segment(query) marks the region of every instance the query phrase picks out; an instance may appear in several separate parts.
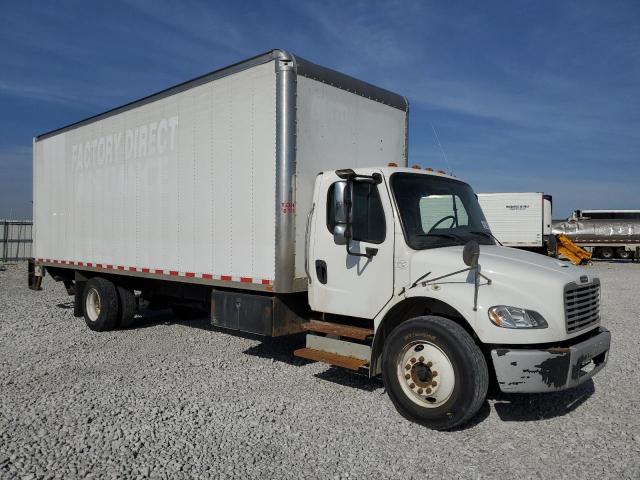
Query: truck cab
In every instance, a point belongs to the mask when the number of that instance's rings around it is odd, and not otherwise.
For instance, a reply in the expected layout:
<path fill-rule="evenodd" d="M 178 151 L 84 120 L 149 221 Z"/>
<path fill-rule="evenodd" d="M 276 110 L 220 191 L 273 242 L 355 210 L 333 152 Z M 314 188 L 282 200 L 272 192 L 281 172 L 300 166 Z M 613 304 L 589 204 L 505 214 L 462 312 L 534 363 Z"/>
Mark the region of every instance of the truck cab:
<path fill-rule="evenodd" d="M 502 392 L 548 392 L 573 387 L 587 380 L 606 365 L 611 334 L 600 326 L 599 302 L 600 280 L 584 270 L 553 258 L 497 245 L 470 185 L 447 174 L 408 168 L 387 167 L 338 170 L 321 173 L 316 177 L 313 204 L 306 231 L 309 306 L 322 317 L 307 335 L 307 347 L 296 354 L 319 360 L 321 355 L 335 355 L 335 359 L 359 357 L 371 376 L 382 374 L 391 399 L 403 416 L 437 429 L 449 428 L 465 422 L 476 413 L 486 396 L 491 374 Z M 332 336 L 322 324 L 332 323 L 372 329 L 373 339 L 358 341 L 334 331 Z"/>

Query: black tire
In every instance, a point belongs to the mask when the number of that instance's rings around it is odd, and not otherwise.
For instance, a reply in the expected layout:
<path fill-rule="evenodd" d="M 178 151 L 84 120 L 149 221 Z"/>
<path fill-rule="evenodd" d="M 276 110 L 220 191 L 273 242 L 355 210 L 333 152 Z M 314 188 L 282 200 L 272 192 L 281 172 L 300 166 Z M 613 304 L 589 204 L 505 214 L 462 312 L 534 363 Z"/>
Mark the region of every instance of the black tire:
<path fill-rule="evenodd" d="M 125 328 L 131 326 L 134 322 L 134 316 L 137 310 L 137 303 L 134 292 L 118 285 L 117 289 L 119 304 L 118 326 Z"/>
<path fill-rule="evenodd" d="M 610 247 L 602 247 L 600 250 L 600 256 L 602 259 L 609 260 L 613 258 L 614 256 L 614 250 Z"/>
<path fill-rule="evenodd" d="M 197 308 L 184 305 L 176 304 L 171 307 L 173 314 L 178 318 L 182 320 L 191 320 L 201 318 L 207 315 L 203 310 Z"/>
<path fill-rule="evenodd" d="M 82 305 L 86 324 L 92 330 L 101 332 L 111 330 L 117 325 L 118 315 L 118 297 L 115 285 L 111 282 L 101 277 L 94 277 L 87 282 L 83 292 L 83 300 Z M 93 311 L 88 306 L 88 301 L 96 294 L 99 301 L 99 312 Z"/>
<path fill-rule="evenodd" d="M 459 325 L 451 320 L 435 316 L 422 316 L 402 323 L 391 332 L 385 343 L 382 362 L 382 372 L 384 383 L 390 398 L 400 414 L 409 420 L 435 430 L 447 430 L 462 425 L 472 419 L 481 407 L 487 396 L 489 381 L 488 369 L 484 355 L 468 333 Z M 423 407 L 405 392 L 398 374 L 399 364 L 408 345 L 421 341 L 432 344 L 445 354 L 450 362 L 455 380 L 450 396 L 439 406 L 428 407 L 426 399 Z"/>
<path fill-rule="evenodd" d="M 628 250 L 624 247 L 621 247 L 617 249 L 616 254 L 618 258 L 627 260 L 631 258 L 632 254 L 632 252 Z"/>
<path fill-rule="evenodd" d="M 76 290 L 74 296 L 74 308 L 73 313 L 74 317 L 80 318 L 84 316 L 83 303 L 83 293 L 85 282 L 76 282 L 75 288 Z"/>

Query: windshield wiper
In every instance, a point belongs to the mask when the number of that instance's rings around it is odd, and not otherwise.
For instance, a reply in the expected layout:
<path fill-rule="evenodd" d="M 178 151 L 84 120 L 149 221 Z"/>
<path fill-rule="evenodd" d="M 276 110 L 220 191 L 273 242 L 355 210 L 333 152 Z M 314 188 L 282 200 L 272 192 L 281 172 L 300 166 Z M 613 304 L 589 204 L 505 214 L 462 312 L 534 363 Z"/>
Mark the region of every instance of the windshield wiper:
<path fill-rule="evenodd" d="M 470 231 L 469 233 L 473 234 L 482 235 L 486 237 L 486 238 L 493 239 L 501 246 L 503 246 L 503 245 L 491 232 L 479 231 Z"/>

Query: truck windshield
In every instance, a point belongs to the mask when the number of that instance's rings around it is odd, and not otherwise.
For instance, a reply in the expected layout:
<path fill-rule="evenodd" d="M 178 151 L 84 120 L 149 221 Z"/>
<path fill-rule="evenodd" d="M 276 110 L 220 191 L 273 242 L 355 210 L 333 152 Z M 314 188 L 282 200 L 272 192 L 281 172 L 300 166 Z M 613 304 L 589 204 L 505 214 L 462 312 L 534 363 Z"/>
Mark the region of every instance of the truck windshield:
<path fill-rule="evenodd" d="M 391 176 L 390 183 L 399 211 L 407 243 L 411 248 L 419 250 L 462 244 L 472 239 L 481 244 L 494 244 L 489 227 L 474 192 L 469 185 L 460 181 L 431 175 L 407 173 L 396 173 Z"/>

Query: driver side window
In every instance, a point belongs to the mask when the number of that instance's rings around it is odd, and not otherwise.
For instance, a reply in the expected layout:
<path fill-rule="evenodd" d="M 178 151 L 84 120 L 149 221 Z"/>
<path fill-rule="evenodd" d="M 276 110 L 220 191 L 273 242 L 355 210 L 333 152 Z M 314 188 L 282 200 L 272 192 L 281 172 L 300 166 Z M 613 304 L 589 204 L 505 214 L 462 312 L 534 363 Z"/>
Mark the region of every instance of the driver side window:
<path fill-rule="evenodd" d="M 456 195 L 430 195 L 420 198 L 419 205 L 421 227 L 424 233 L 435 230 L 454 228 L 460 226 L 468 226 L 469 222 L 468 215 L 464 206 L 460 198 Z"/>
<path fill-rule="evenodd" d="M 386 225 L 383 207 L 377 186 L 371 183 L 359 182 L 354 182 L 353 187 L 353 222 L 352 226 L 353 236 L 352 240 L 378 244 L 384 241 L 386 234 Z M 326 219 L 327 227 L 333 235 L 335 224 L 335 217 L 333 199 L 335 183 L 328 188 L 327 203 L 327 217 Z"/>

